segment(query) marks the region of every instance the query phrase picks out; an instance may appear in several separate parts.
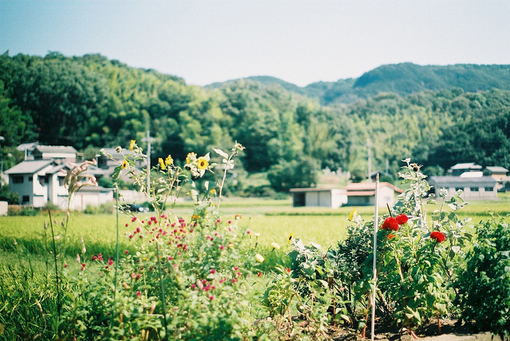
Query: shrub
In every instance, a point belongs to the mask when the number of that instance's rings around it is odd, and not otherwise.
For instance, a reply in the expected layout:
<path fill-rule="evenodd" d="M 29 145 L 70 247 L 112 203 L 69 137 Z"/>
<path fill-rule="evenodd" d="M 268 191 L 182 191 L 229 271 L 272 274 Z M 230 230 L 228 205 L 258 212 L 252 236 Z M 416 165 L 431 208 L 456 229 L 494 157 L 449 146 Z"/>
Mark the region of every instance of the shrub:
<path fill-rule="evenodd" d="M 461 317 L 466 321 L 474 321 L 478 331 L 490 331 L 508 336 L 510 335 L 510 226 L 499 217 L 494 216 L 489 220 L 480 222 L 476 227 L 476 238 L 467 256 L 467 264 L 459 274 L 455 286 L 458 291 L 458 298 L 457 303 L 461 312 Z"/>

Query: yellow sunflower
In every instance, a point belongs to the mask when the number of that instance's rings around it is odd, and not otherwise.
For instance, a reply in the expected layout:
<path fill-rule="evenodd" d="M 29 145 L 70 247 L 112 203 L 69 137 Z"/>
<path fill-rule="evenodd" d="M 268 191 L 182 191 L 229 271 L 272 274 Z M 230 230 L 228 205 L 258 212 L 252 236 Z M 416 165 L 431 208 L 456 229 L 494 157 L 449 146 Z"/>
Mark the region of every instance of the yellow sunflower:
<path fill-rule="evenodd" d="M 208 168 L 209 163 L 205 157 L 199 157 L 197 161 L 197 168 L 200 170 L 204 170 Z"/>
<path fill-rule="evenodd" d="M 124 160 L 121 165 L 122 170 L 123 169 L 126 169 L 127 168 L 129 164 L 127 160 Z"/>
<path fill-rule="evenodd" d="M 173 161 L 173 157 L 172 159 L 171 155 L 168 155 L 165 160 L 165 165 L 169 166 L 172 165 Z"/>
<path fill-rule="evenodd" d="M 132 140 L 130 141 L 129 150 L 132 151 L 134 150 L 135 143 L 136 145 L 136 140 Z"/>

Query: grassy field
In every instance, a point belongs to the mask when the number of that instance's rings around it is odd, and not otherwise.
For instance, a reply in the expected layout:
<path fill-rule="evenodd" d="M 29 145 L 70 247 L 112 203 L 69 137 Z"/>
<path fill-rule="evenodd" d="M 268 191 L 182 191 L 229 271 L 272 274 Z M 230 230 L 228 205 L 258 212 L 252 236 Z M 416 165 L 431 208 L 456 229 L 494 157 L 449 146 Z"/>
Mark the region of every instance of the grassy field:
<path fill-rule="evenodd" d="M 372 219 L 374 212 L 372 207 L 342 207 L 338 209 L 316 208 L 293 208 L 290 200 L 234 199 L 227 199 L 221 203 L 221 211 L 224 220 L 233 220 L 235 214 L 242 214 L 240 224 L 260 234 L 260 245 L 269 245 L 272 241 L 286 246 L 290 233 L 307 243 L 313 241 L 325 247 L 333 245 L 339 240 L 345 237 L 345 228 L 349 222 L 347 218 L 350 212 L 355 209 L 366 220 Z M 81 241 L 82 237 L 90 255 L 101 251 L 104 255 L 113 255 L 115 251 L 116 229 L 116 215 L 89 215 L 81 213 L 74 213 L 71 218 L 68 232 L 70 251 L 81 250 L 82 246 Z M 0 255 L 13 250 L 14 239 L 28 251 L 35 254 L 44 253 L 48 246 L 45 241 L 49 238 L 49 229 L 44 230 L 44 225 L 49 226 L 49 219 L 47 215 L 39 215 L 34 217 L 0 217 Z M 475 223 L 489 216 L 491 212 L 504 216 L 510 215 L 510 196 L 501 194 L 501 201 L 472 202 L 459 212 L 460 217 L 471 217 Z M 122 248 L 129 247 L 128 239 L 126 234 L 136 228 L 125 215 L 120 214 L 119 219 L 120 240 Z M 192 213 L 193 207 L 192 202 L 179 202 L 173 212 L 173 215 L 189 219 Z M 60 224 L 65 217 L 62 213 L 53 217 L 56 234 L 61 234 L 62 228 Z M 386 208 L 381 208 L 382 213 L 386 212 Z M 429 211 L 436 209 L 430 205 Z"/>

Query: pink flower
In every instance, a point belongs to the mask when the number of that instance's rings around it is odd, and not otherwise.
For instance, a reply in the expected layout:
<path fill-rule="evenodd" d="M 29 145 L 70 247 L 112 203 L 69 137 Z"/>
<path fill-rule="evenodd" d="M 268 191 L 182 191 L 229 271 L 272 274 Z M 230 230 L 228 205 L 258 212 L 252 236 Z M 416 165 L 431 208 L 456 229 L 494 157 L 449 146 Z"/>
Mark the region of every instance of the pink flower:
<path fill-rule="evenodd" d="M 234 279 L 231 279 L 231 282 L 234 283 L 236 282 L 236 279 L 232 278 Z"/>
<path fill-rule="evenodd" d="M 396 217 L 397 222 L 399 225 L 403 225 L 403 224 L 407 223 L 408 219 L 410 219 L 406 216 L 408 215 L 402 214 Z"/>
<path fill-rule="evenodd" d="M 442 232 L 438 231 L 434 231 L 430 234 L 430 238 L 435 239 L 437 243 L 443 242 L 446 238 L 444 234 Z"/>
<path fill-rule="evenodd" d="M 215 274 L 216 272 L 216 270 L 215 269 L 211 269 L 210 272 L 211 274 Z"/>
<path fill-rule="evenodd" d="M 138 291 L 137 290 L 136 295 L 139 299 L 141 297 L 141 293 L 142 292 Z"/>
<path fill-rule="evenodd" d="M 223 244 L 222 246 L 221 244 L 219 248 L 221 249 L 219 250 L 221 250 L 225 249 L 224 248 Z"/>
<path fill-rule="evenodd" d="M 214 296 L 212 295 L 208 298 L 212 301 L 214 298 Z"/>

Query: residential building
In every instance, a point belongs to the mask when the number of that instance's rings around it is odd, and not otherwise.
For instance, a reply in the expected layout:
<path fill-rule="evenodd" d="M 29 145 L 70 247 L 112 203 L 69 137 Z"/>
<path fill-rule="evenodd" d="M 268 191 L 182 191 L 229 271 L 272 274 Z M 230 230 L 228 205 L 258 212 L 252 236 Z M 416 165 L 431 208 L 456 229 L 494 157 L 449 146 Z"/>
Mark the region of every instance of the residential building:
<path fill-rule="evenodd" d="M 20 195 L 20 205 L 30 205 L 34 207 L 43 207 L 49 202 L 53 203 L 63 208 L 67 208 L 68 192 L 64 185 L 66 174 L 71 168 L 68 163 L 61 163 L 62 159 L 55 160 L 51 159 L 48 160 L 26 160 L 11 168 L 5 172 L 9 177 L 9 188 Z M 75 196 L 81 198 L 81 202 L 73 202 L 71 208 L 84 209 L 83 204 L 86 203 L 94 206 L 98 206 L 103 203 L 113 200 L 113 190 L 97 187 L 94 191 L 84 186 Z M 96 174 L 95 171 L 101 174 L 95 167 L 89 165 L 89 173 Z"/>
<path fill-rule="evenodd" d="M 452 176 L 459 176 L 464 173 L 469 172 L 481 172 L 483 167 L 474 163 L 458 163 L 447 170 L 447 173 Z"/>
<path fill-rule="evenodd" d="M 53 146 L 41 145 L 37 142 L 30 143 L 25 143 L 18 146 L 17 149 L 25 153 L 25 160 L 47 160 L 52 159 L 60 163 L 65 162 L 76 162 L 78 159 L 78 152 L 74 147 L 70 146 Z"/>

